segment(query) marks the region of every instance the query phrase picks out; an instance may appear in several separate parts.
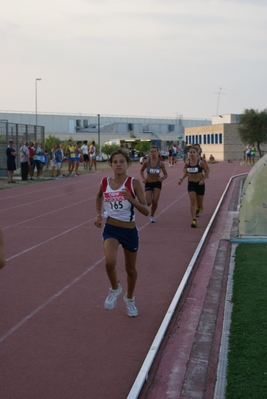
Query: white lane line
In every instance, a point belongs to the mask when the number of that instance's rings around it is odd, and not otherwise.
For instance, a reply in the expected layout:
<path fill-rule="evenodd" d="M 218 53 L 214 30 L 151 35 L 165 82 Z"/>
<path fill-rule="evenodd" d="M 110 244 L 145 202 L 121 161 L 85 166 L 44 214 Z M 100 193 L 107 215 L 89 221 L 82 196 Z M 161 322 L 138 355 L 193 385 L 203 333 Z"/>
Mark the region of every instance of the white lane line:
<path fill-rule="evenodd" d="M 21 204 L 0 210 L 0 212 L 6 212 L 6 211 L 15 209 L 20 208 L 24 206 L 27 206 L 35 204 L 43 201 L 47 201 L 47 197 L 43 197 L 43 198 L 36 200 L 35 200 L 31 202 L 21 203 Z M 51 196 L 50 195 L 49 200 L 52 199 L 64 196 L 66 195 L 66 193 L 62 193 L 57 195 Z M 81 191 L 88 190 L 89 188 L 90 187 L 86 187 L 81 189 L 73 191 L 75 194 Z M 14 197 L 13 198 L 14 200 Z"/>
<path fill-rule="evenodd" d="M 63 181 L 66 182 L 66 184 L 62 184 L 55 187 L 54 186 L 50 186 L 49 188 L 36 189 L 32 191 L 26 191 L 22 193 L 17 193 L 17 191 L 15 196 L 14 194 L 14 190 L 9 190 L 9 192 L 12 191 L 13 195 L 7 196 L 5 197 L 4 195 L 0 197 L 0 201 L 6 200 L 9 199 L 14 199 L 14 195 L 17 199 L 19 197 L 33 195 L 33 194 L 42 193 L 46 191 L 49 191 L 57 189 L 65 188 L 69 187 L 69 182 L 72 185 L 81 183 L 83 180 L 75 181 L 72 178 L 68 179 Z M 92 184 L 92 180 L 87 179 L 83 179 L 86 181 L 88 181 Z M 97 184 L 95 184 L 91 186 L 89 187 L 91 188 L 99 185 Z M 61 183 L 63 180 L 60 180 Z M 19 188 L 19 185 L 18 187 L 15 188 Z M 45 180 L 42 181 L 45 182 Z M 0 192 L 3 193 L 3 191 Z"/>
<path fill-rule="evenodd" d="M 16 223 L 12 225 L 6 226 L 3 228 L 1 229 L 3 230 L 17 226 L 21 224 L 29 222 L 45 216 L 50 215 L 56 212 L 60 212 L 61 211 L 69 208 L 94 199 L 95 199 L 95 196 L 94 196 L 78 202 L 73 203 L 67 206 L 58 208 L 52 211 L 38 215 L 35 217 L 23 220 L 23 221 Z"/>
<path fill-rule="evenodd" d="M 175 311 L 178 303 L 183 292 L 185 286 L 194 267 L 196 260 L 205 241 L 209 231 L 218 212 L 222 202 L 233 179 L 244 175 L 248 173 L 243 173 L 241 174 L 235 175 L 230 178 L 213 214 L 202 236 L 190 262 L 180 283 L 169 307 L 159 328 L 143 363 L 135 380 L 127 397 L 127 399 L 137 399 L 146 379 L 148 378 L 148 374 L 151 367 L 153 363 L 155 357 L 160 347 L 163 338 Z"/>
<path fill-rule="evenodd" d="M 106 258 L 103 257 L 97 261 L 94 265 L 89 268 L 79 276 L 76 278 L 69 284 L 63 288 L 51 297 L 41 305 L 24 318 L 1 337 L 0 338 L 0 343 L 4 341 L 8 337 L 16 331 L 40 311 L 44 309 L 48 305 L 57 298 L 68 289 L 83 277 L 89 272 L 93 270 L 100 263 Z M 49 239 L 38 244 L 23 251 L 7 259 L 6 261 L 9 261 L 23 254 L 35 249 L 44 244 L 55 239 L 93 220 L 91 219 L 79 225 L 65 231 Z M 174 201 L 167 207 L 162 210 L 159 214 L 160 215 L 162 214 L 173 205 L 188 193 L 184 193 Z M 146 222 L 143 226 L 139 228 L 139 231 L 145 228 L 151 222 Z"/>
<path fill-rule="evenodd" d="M 94 269 L 104 260 L 104 257 L 103 257 L 95 263 L 90 267 L 84 271 L 84 272 L 55 294 L 52 296 L 46 301 L 25 317 L 22 320 L 0 337 L 0 343 L 2 342 L 21 327 L 28 321 L 33 317 L 56 299 L 72 286 L 75 284 L 87 274 Z"/>
<path fill-rule="evenodd" d="M 40 311 L 42 310 L 49 304 L 57 298 L 69 288 L 73 285 L 83 277 L 105 259 L 105 257 L 103 257 L 84 272 L 70 283 L 70 284 L 66 286 L 51 297 L 45 302 L 28 315 L 17 324 L 4 334 L 0 339 L 0 343 L 4 341 L 8 337 L 16 331 L 23 325 Z M 69 232 L 93 220 L 93 218 L 83 223 L 65 231 L 51 238 L 25 250 L 7 259 L 6 261 L 9 261 L 42 245 Z M 186 191 L 181 195 L 168 206 L 163 209 L 158 215 L 159 216 L 165 212 L 178 201 L 188 193 Z M 151 222 L 146 222 L 139 230 L 139 231 L 146 227 Z M 176 180 L 175 178 L 171 181 Z"/>
<path fill-rule="evenodd" d="M 63 232 L 52 237 L 47 240 L 40 242 L 40 243 L 26 249 L 6 259 L 6 263 L 7 262 L 16 258 L 24 254 L 41 246 L 47 243 L 72 231 L 88 223 L 93 220 L 95 219 L 93 218 L 88 220 L 87 221 L 80 224 L 71 228 L 71 229 L 66 230 Z"/>

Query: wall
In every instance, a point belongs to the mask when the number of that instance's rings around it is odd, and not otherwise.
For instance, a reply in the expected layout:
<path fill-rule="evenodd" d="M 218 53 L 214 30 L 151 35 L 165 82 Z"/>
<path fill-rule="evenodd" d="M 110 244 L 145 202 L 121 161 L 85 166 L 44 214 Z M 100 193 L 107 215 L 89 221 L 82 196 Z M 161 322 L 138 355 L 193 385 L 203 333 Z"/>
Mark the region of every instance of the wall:
<path fill-rule="evenodd" d="M 215 160 L 220 161 L 224 160 L 224 142 L 223 125 L 221 124 L 219 125 L 214 125 L 195 127 L 189 128 L 185 128 L 185 139 L 190 136 L 201 136 L 201 143 L 202 153 L 206 155 L 206 159 L 208 159 L 211 154 L 215 157 Z M 221 133 L 222 137 L 222 143 L 214 144 L 204 144 L 204 135 L 212 135 L 213 133 L 214 137 L 216 134 L 220 135 Z M 187 140 L 187 144 L 190 144 L 189 140 Z"/>
<path fill-rule="evenodd" d="M 241 141 L 238 131 L 238 123 L 221 123 L 208 126 L 204 126 L 189 128 L 185 128 L 185 141 L 187 136 L 200 135 L 202 136 L 202 145 L 201 143 L 202 153 L 206 153 L 206 158 L 208 159 L 211 153 L 215 158 L 216 160 L 221 161 L 235 160 L 244 161 L 244 150 L 246 145 Z M 204 144 L 203 138 L 204 134 L 222 134 L 222 144 Z M 261 145 L 261 149 L 265 152 L 267 151 L 267 144 Z M 259 160 L 259 155 L 257 151 L 255 161 Z"/>
<path fill-rule="evenodd" d="M 142 134 L 144 130 L 151 131 L 155 134 L 166 134 L 173 132 L 169 130 L 174 128 L 173 134 L 179 135 L 183 134 L 184 127 L 189 126 L 198 126 L 211 124 L 211 119 L 189 118 L 171 118 L 149 117 L 127 116 L 118 116 L 104 115 L 100 115 L 100 122 L 101 126 L 108 125 L 106 124 L 116 125 L 116 133 L 122 133 L 127 134 L 132 131 L 136 134 Z M 76 134 L 73 130 L 72 125 L 76 126 L 77 119 L 78 121 L 79 119 L 81 128 L 84 128 L 84 125 L 98 125 L 98 115 L 74 114 L 70 114 L 42 113 L 38 112 L 37 118 L 37 124 L 45 127 L 46 134 L 52 134 L 52 135 L 68 133 Z M 10 112 L 0 111 L 0 119 L 7 119 L 11 123 L 36 124 L 36 113 Z"/>

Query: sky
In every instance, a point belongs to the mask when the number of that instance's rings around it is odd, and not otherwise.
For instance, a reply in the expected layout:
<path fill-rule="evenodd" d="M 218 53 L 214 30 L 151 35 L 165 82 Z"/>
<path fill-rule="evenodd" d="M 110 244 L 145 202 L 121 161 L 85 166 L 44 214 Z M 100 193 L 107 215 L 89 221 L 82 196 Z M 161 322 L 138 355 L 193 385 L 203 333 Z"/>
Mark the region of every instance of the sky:
<path fill-rule="evenodd" d="M 199 118 L 209 118 L 218 114 L 241 113 L 247 108 L 262 110 L 267 108 L 267 0 L 87 0 L 1 0 L 0 35 L 1 60 L 0 65 L 0 111 L 36 112 L 36 103 L 39 113 L 101 114 L 119 116 L 139 116 Z"/>

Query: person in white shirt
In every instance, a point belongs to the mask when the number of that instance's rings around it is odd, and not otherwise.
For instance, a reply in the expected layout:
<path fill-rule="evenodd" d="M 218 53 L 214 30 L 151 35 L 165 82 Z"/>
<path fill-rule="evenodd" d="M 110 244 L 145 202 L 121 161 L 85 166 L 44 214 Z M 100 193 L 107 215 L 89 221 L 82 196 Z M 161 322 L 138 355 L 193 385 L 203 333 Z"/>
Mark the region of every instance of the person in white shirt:
<path fill-rule="evenodd" d="M 86 139 L 84 142 L 83 140 L 83 144 L 81 148 L 83 156 L 83 162 L 84 170 L 87 170 L 88 169 L 89 161 L 89 156 L 88 152 L 89 152 L 88 146 L 88 142 Z"/>
<path fill-rule="evenodd" d="M 28 179 L 28 175 L 30 163 L 29 156 L 29 151 L 28 147 L 29 143 L 27 142 L 25 142 L 23 146 L 19 150 L 21 166 L 21 177 L 23 181 L 27 181 Z"/>

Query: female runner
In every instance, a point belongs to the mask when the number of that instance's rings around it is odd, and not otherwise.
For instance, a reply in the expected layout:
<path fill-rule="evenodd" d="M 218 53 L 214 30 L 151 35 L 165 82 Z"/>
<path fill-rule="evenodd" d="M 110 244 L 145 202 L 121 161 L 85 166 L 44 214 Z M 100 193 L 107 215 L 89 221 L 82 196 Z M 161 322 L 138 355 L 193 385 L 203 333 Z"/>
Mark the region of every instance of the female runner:
<path fill-rule="evenodd" d="M 199 144 L 195 144 L 193 145 L 198 151 L 199 160 L 201 160 L 205 165 L 207 169 L 206 175 L 206 179 L 209 178 L 210 169 L 207 160 L 206 162 L 206 157 L 202 157 L 201 154 L 202 154 L 202 150 Z M 197 217 L 201 215 L 198 215 L 203 212 L 203 198 L 199 197 L 200 199 L 200 203 L 197 203 L 196 211 L 196 215 Z M 189 159 L 188 158 L 186 161 L 187 165 L 189 161 Z"/>
<path fill-rule="evenodd" d="M 196 211 L 198 206 L 199 211 L 203 212 L 203 202 L 205 190 L 205 186 L 204 182 L 208 175 L 208 170 L 205 162 L 199 159 L 198 148 L 192 146 L 189 150 L 189 159 L 185 162 L 184 169 L 183 168 L 184 173 L 183 177 L 179 180 L 178 185 L 181 185 L 185 177 L 188 176 L 188 190 L 190 201 L 190 209 L 192 220 L 191 227 L 195 228 L 197 227 L 196 216 Z"/>
<path fill-rule="evenodd" d="M 150 154 L 147 160 L 144 161 L 141 168 L 140 173 L 143 183 L 145 183 L 145 195 L 148 207 L 151 205 L 150 222 L 155 224 L 155 220 L 154 216 L 157 208 L 162 186 L 162 181 L 168 177 L 165 166 L 164 162 L 159 160 L 159 152 L 157 146 L 150 146 Z M 144 173 L 145 169 L 148 175 L 145 177 Z M 161 169 L 163 173 L 163 176 L 160 176 Z"/>
<path fill-rule="evenodd" d="M 103 178 L 96 196 L 96 216 L 95 225 L 100 228 L 102 224 L 102 204 L 104 208 L 104 215 L 107 219 L 103 229 L 102 236 L 104 244 L 106 271 L 111 284 L 108 296 L 105 301 L 104 306 L 107 309 L 113 309 L 122 290 L 121 286 L 118 282 L 116 270 L 117 254 L 120 243 L 124 249 L 125 263 L 125 268 L 127 275 L 127 283 L 128 287 L 127 292 L 124 297 L 127 309 L 127 316 L 134 317 L 138 315 L 138 311 L 135 305 L 135 299 L 133 295 L 137 277 L 136 263 L 139 241 L 138 230 L 135 223 L 135 219 L 134 208 L 147 217 L 149 212 L 140 181 L 132 177 L 127 177 L 127 170 L 130 163 L 130 158 L 126 152 L 120 148 L 113 152 L 109 160 L 109 163 L 114 173 L 113 178 L 107 177 Z"/>

